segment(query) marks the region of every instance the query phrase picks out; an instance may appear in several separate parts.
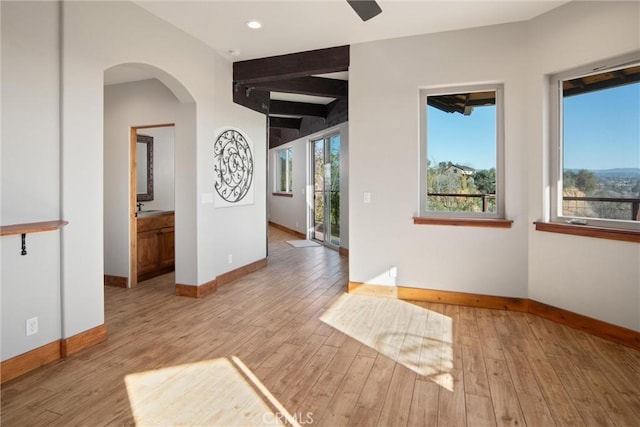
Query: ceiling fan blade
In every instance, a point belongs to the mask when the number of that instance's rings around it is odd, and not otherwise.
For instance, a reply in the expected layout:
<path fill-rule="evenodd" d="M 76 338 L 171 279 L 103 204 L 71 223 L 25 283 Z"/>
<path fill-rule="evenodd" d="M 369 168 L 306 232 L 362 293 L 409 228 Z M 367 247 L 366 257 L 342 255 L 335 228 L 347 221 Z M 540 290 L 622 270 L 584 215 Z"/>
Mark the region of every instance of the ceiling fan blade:
<path fill-rule="evenodd" d="M 373 0 L 346 0 L 349 4 L 360 17 L 364 22 L 376 16 L 382 12 L 382 10 L 378 4 Z"/>

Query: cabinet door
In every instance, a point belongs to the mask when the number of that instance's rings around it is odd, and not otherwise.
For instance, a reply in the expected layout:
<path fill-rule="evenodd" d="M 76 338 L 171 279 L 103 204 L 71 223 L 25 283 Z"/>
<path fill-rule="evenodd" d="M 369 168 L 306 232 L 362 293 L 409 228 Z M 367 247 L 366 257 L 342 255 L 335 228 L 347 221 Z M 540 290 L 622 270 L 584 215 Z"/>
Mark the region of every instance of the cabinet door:
<path fill-rule="evenodd" d="M 173 266 L 175 262 L 175 234 L 173 226 L 168 228 L 164 228 L 160 230 L 160 234 L 158 234 L 159 252 L 159 266 L 160 268 Z"/>
<path fill-rule="evenodd" d="M 137 234 L 137 266 L 138 276 L 145 273 L 155 270 L 158 266 L 159 261 L 158 238 L 158 230 L 151 230 Z"/>

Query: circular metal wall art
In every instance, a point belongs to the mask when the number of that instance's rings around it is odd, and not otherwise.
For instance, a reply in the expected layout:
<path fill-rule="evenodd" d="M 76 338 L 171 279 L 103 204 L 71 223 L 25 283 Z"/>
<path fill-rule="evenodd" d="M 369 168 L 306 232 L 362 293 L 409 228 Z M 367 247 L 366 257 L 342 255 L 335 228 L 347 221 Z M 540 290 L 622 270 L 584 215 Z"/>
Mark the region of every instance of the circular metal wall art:
<path fill-rule="evenodd" d="M 242 200 L 247 194 L 251 186 L 254 172 L 251 148 L 245 137 L 239 131 L 233 130 L 226 130 L 219 135 L 214 144 L 214 169 L 216 176 L 215 189 L 222 199 L 230 203 L 236 203 Z"/>

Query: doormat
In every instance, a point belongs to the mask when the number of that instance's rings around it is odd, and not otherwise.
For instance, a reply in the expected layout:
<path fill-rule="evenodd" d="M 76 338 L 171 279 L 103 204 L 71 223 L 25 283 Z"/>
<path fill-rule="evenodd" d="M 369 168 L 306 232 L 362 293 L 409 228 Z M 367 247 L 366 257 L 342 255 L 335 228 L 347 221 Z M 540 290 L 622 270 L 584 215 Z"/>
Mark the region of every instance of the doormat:
<path fill-rule="evenodd" d="M 315 247 L 320 246 L 320 244 L 316 242 L 309 240 L 290 240 L 285 242 L 292 246 L 297 248 L 308 247 Z"/>

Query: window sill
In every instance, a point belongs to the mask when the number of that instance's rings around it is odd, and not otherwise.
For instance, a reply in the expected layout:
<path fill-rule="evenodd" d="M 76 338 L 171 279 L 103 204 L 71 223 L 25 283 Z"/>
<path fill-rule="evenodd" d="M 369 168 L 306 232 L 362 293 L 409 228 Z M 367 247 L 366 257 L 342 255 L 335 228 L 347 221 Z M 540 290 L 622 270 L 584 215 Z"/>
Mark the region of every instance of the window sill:
<path fill-rule="evenodd" d="M 534 222 L 537 231 L 542 231 L 588 237 L 622 241 L 640 243 L 640 232 L 632 230 L 615 229 L 582 225 L 558 223 L 553 223 L 538 221 Z"/>
<path fill-rule="evenodd" d="M 490 218 L 455 218 L 447 217 L 449 218 L 431 217 L 413 217 L 414 224 L 425 225 L 434 225 L 457 226 L 477 227 L 496 228 L 511 228 L 513 220 Z"/>
<path fill-rule="evenodd" d="M 275 192 L 271 194 L 274 196 L 281 197 L 287 197 L 291 198 L 293 197 L 293 193 L 285 193 L 279 192 Z"/>

